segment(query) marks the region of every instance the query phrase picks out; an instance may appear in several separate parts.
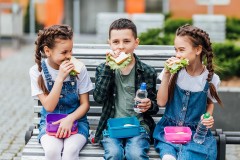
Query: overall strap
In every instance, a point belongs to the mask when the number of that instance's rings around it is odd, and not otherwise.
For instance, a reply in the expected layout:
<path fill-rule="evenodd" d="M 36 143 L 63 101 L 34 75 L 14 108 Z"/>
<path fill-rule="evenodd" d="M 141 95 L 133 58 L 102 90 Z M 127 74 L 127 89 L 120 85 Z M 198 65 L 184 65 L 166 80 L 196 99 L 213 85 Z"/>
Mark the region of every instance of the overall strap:
<path fill-rule="evenodd" d="M 52 76 L 50 74 L 48 70 L 44 59 L 42 62 L 42 66 L 43 72 L 45 76 L 47 83 L 48 92 L 49 91 L 51 91 L 53 84 Z"/>
<path fill-rule="evenodd" d="M 204 90 L 202 91 L 207 92 L 209 88 L 209 82 L 207 80 L 204 87 Z"/>
<path fill-rule="evenodd" d="M 41 64 L 42 64 L 41 67 L 42 65 L 43 72 L 47 81 L 52 81 L 52 78 L 47 68 L 45 60 L 43 60 Z"/>

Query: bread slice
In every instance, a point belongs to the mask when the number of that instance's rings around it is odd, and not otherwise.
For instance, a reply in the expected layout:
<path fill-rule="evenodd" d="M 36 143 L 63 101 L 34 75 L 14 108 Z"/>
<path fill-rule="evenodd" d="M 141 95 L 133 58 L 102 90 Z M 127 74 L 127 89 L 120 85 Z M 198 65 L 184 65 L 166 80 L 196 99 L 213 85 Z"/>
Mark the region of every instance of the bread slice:
<path fill-rule="evenodd" d="M 71 57 L 70 62 L 72 62 L 74 66 L 74 67 L 73 71 L 77 73 L 78 74 L 79 74 L 81 70 L 84 65 L 84 63 L 83 63 L 74 57 Z"/>
<path fill-rule="evenodd" d="M 124 53 L 126 52 L 121 52 L 119 56 L 115 58 L 111 56 L 109 57 L 113 60 L 119 65 L 122 63 L 127 59 L 128 59 L 128 55 L 126 54 Z"/>

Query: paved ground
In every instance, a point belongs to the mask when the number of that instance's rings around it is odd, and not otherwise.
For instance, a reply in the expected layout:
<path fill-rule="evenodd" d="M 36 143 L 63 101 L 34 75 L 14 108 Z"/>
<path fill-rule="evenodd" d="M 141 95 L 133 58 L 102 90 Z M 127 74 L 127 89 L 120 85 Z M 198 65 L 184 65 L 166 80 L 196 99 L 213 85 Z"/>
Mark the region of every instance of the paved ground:
<path fill-rule="evenodd" d="M 0 125 L 0 160 L 10 160 L 19 155 L 24 144 L 24 138 L 25 132 L 32 123 L 33 113 L 33 102 L 30 96 L 30 82 L 28 74 L 28 70 L 31 65 L 33 65 L 33 47 L 29 46 L 23 46 L 19 51 L 12 50 L 11 55 L 2 57 L 3 59 L 0 60 L 0 96 L 0 108 L 1 112 Z M 2 52 L 6 51 L 3 47 Z"/>
<path fill-rule="evenodd" d="M 34 103 L 30 95 L 30 82 L 28 72 L 29 68 L 34 64 L 34 46 L 30 44 L 21 46 L 21 49 L 10 49 L 6 51 L 12 50 L 9 55 L 0 60 L 0 124 L 0 160 L 20 160 L 21 155 L 21 151 L 24 146 L 24 138 L 25 132 L 32 123 L 33 117 L 33 107 Z M 240 145 L 227 145 L 227 160 L 240 160 Z M 79 42 L 90 43 L 94 40 L 94 36 L 92 39 L 91 37 L 87 39 L 83 37 L 82 41 L 76 41 Z M 6 50 L 2 48 L 2 52 L 5 52 Z"/>

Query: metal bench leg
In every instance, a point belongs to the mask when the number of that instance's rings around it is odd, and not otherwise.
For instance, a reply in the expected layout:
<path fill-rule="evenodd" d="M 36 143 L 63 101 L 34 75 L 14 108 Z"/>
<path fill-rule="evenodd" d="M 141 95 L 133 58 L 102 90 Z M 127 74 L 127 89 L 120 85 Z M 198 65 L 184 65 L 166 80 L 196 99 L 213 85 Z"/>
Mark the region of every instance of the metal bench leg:
<path fill-rule="evenodd" d="M 220 160 L 225 160 L 226 158 L 226 138 L 225 133 L 224 135 L 222 129 L 216 129 L 216 133 L 218 137 L 219 136 L 218 148 L 217 159 Z"/>
<path fill-rule="evenodd" d="M 31 138 L 33 134 L 33 129 L 34 131 L 35 126 L 30 126 L 28 131 L 26 131 L 25 136 L 25 144 L 29 143 L 28 142 Z"/>

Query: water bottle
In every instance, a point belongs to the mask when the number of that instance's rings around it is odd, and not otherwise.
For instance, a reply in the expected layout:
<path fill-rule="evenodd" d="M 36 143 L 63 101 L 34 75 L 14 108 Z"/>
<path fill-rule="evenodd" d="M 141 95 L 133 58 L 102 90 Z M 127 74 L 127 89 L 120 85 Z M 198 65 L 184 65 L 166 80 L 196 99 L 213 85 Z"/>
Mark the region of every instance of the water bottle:
<path fill-rule="evenodd" d="M 140 102 L 141 104 L 141 101 L 139 100 L 146 98 L 147 98 L 148 93 L 147 92 L 146 87 L 146 83 L 144 82 L 142 83 L 141 84 L 140 89 L 137 90 L 136 94 L 134 107 L 134 111 L 138 113 L 141 113 L 141 109 L 140 109 L 137 107 Z"/>
<path fill-rule="evenodd" d="M 208 131 L 208 127 L 207 129 L 206 126 L 202 124 L 202 121 L 199 121 L 196 131 L 196 132 L 193 137 L 193 141 L 196 143 L 201 144 L 205 141 L 205 137 Z M 207 111 L 207 113 L 205 113 L 203 118 L 206 119 L 210 117 L 210 115 Z"/>

